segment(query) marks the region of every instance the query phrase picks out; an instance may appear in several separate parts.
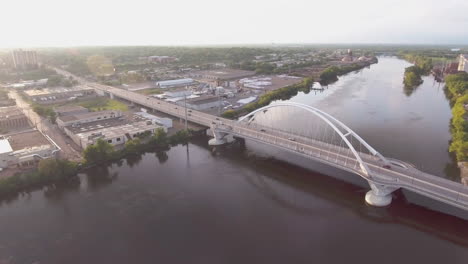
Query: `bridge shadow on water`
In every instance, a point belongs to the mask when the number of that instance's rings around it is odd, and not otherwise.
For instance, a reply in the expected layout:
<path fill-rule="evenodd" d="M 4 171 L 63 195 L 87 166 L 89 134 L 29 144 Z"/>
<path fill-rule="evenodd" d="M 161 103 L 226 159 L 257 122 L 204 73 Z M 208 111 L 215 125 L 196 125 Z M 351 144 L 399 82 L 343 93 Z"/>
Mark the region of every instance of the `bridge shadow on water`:
<path fill-rule="evenodd" d="M 241 175 L 261 194 L 281 207 L 294 213 L 306 216 L 325 218 L 336 216 L 336 208 L 314 204 L 310 205 L 311 199 L 322 199 L 344 209 L 352 212 L 360 218 L 369 221 L 381 224 L 402 225 L 451 242 L 460 245 L 468 247 L 468 236 L 467 213 L 454 208 L 441 212 L 448 206 L 441 203 L 411 192 L 399 190 L 393 193 L 393 201 L 390 206 L 383 208 L 372 207 L 365 203 L 364 197 L 369 188 L 366 181 L 358 176 L 308 160 L 305 167 L 302 159 L 283 161 L 281 155 L 273 157 L 269 154 L 265 155 L 256 146 L 240 141 L 225 146 L 209 147 L 204 138 L 198 138 L 191 143 L 211 150 L 213 155 L 218 155 L 231 161 L 254 169 L 259 174 L 251 175 Z M 280 154 L 290 154 L 286 152 Z"/>

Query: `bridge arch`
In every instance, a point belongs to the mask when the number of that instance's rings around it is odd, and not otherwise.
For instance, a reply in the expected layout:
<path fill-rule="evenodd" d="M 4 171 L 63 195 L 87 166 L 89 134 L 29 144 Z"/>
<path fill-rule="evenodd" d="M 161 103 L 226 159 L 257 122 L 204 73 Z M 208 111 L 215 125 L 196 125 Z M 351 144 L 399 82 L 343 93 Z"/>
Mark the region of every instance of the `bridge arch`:
<path fill-rule="evenodd" d="M 319 118 L 323 121 L 337 133 L 346 144 L 358 162 L 362 173 L 369 178 L 373 178 L 366 163 L 362 159 L 359 153 L 351 143 L 347 137 L 352 137 L 358 141 L 363 146 L 373 155 L 379 158 L 385 164 L 391 164 L 388 160 L 365 141 L 351 129 L 343 123 L 329 114 L 311 106 L 299 103 L 291 102 L 277 102 L 269 105 L 255 110 L 239 119 L 238 122 L 243 122 L 247 121 L 249 123 L 253 121 L 256 114 L 263 112 L 271 108 L 286 107 L 292 107 L 301 109 L 305 110 L 310 113 Z"/>

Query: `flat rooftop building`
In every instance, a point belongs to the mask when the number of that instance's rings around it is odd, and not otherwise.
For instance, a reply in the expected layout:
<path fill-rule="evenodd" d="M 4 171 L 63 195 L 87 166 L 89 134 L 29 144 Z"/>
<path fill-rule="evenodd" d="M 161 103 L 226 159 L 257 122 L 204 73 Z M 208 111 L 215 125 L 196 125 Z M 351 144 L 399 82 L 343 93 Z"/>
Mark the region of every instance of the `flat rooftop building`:
<path fill-rule="evenodd" d="M 218 69 L 216 70 L 212 70 L 198 71 L 190 73 L 189 75 L 194 78 L 210 79 L 217 80 L 226 81 L 239 79 L 252 76 L 255 75 L 255 71 L 250 71 L 234 69 Z"/>
<path fill-rule="evenodd" d="M 93 88 L 83 85 L 83 86 L 52 88 L 25 90 L 23 92 L 28 98 L 34 102 L 41 104 L 46 104 L 66 101 L 70 101 L 76 99 L 82 98 L 93 97 L 98 96 Z"/>
<path fill-rule="evenodd" d="M 189 78 L 186 78 L 184 79 L 168 80 L 164 81 L 160 81 L 156 82 L 156 86 L 160 88 L 161 88 L 180 87 L 190 85 L 194 82 L 194 80 Z"/>
<path fill-rule="evenodd" d="M 29 123 L 28 119 L 21 109 L 15 106 L 11 106 L 9 107 L 0 107 L 0 127 L 2 130 L 6 130 L 8 131 L 22 128 L 26 128 L 29 127 Z"/>
<path fill-rule="evenodd" d="M 122 112 L 115 110 L 103 110 L 105 111 L 88 112 L 59 116 L 56 121 L 58 126 L 62 128 L 66 126 L 83 124 L 102 120 L 118 118 L 122 116 Z"/>
<path fill-rule="evenodd" d="M 64 106 L 55 107 L 54 110 L 56 112 L 57 116 L 61 116 L 72 115 L 84 113 L 86 113 L 90 111 L 86 108 L 81 106 L 70 105 L 66 105 Z"/>
<path fill-rule="evenodd" d="M 37 130 L 31 130 L 4 136 L 0 141 L 0 167 L 3 168 L 18 166 L 31 166 L 43 159 L 54 157 L 59 150 L 58 146 L 49 138 Z"/>
<path fill-rule="evenodd" d="M 147 132 L 154 133 L 159 128 L 163 128 L 166 132 L 168 128 L 140 115 L 134 115 L 126 118 L 120 118 L 108 119 L 73 125 L 68 125 L 63 128 L 66 134 L 78 145 L 84 149 L 90 145 L 96 143 L 98 139 L 102 139 L 113 145 L 119 145 L 124 143 L 143 133 Z"/>
<path fill-rule="evenodd" d="M 199 97 L 186 100 L 186 106 L 189 108 L 196 110 L 206 110 L 212 108 L 220 107 L 221 103 L 218 97 L 214 96 L 201 96 Z M 185 101 L 178 101 L 177 104 L 181 105 L 185 105 Z"/>

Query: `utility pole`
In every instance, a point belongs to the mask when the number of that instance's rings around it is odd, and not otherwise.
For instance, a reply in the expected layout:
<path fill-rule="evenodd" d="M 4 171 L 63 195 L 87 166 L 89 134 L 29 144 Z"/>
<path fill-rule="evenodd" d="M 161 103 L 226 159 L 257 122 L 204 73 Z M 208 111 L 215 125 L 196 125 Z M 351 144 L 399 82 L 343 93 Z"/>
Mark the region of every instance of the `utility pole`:
<path fill-rule="evenodd" d="M 186 100 L 187 102 L 186 98 L 187 96 L 188 95 L 184 94 L 184 101 L 185 117 L 185 130 L 188 130 L 188 126 L 187 121 L 188 120 L 187 107 Z"/>
<path fill-rule="evenodd" d="M 221 101 L 221 97 L 219 89 L 216 88 L 215 92 L 217 93 L 218 97 L 218 103 L 219 101 L 218 108 L 218 116 L 222 115 L 221 114 L 221 108 L 222 104 Z"/>

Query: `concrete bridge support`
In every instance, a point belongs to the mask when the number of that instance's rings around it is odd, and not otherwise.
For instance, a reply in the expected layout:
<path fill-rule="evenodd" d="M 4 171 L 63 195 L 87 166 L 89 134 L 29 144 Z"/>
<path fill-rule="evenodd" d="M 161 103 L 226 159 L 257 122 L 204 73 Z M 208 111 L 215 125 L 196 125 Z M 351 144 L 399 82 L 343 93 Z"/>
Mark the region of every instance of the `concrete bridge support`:
<path fill-rule="evenodd" d="M 222 145 L 228 142 L 227 141 L 225 137 L 228 135 L 225 133 L 219 132 L 212 128 L 212 132 L 214 136 L 214 138 L 209 140 L 209 145 L 213 146 Z"/>
<path fill-rule="evenodd" d="M 365 199 L 368 204 L 373 206 L 382 207 L 387 206 L 391 203 L 392 199 L 392 192 L 393 192 L 399 188 L 395 187 L 383 185 L 382 185 L 369 182 L 369 184 L 371 188 L 371 190 L 366 193 Z"/>

